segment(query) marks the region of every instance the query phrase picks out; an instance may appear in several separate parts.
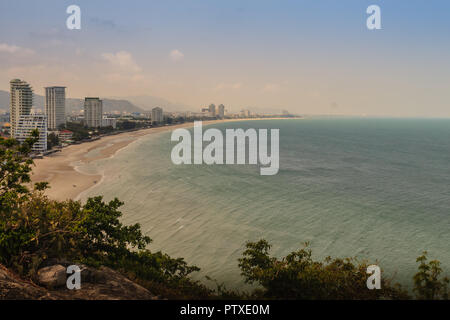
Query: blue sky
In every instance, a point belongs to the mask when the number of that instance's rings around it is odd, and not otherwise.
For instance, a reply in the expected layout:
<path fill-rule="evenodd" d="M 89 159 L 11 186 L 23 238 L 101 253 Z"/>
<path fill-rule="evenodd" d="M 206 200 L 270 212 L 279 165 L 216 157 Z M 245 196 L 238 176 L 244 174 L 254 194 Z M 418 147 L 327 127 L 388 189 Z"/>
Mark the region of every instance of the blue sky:
<path fill-rule="evenodd" d="M 79 97 L 90 95 L 107 96 L 152 95 L 187 104 L 197 109 L 212 102 L 223 103 L 231 110 L 250 106 L 272 109 L 288 109 L 294 112 L 407 116 L 450 116 L 450 2 L 409 0 L 371 1 L 360 0 L 330 1 L 190 1 L 122 1 L 0 0 L 0 70 L 0 89 L 7 90 L 9 78 L 22 78 L 32 83 L 37 93 L 42 93 L 42 86 L 55 84 L 68 86 L 68 96 Z M 82 13 L 82 30 L 68 30 L 65 26 L 67 5 L 80 5 Z M 366 27 L 366 7 L 375 3 L 381 7 L 382 30 L 369 31 Z"/>

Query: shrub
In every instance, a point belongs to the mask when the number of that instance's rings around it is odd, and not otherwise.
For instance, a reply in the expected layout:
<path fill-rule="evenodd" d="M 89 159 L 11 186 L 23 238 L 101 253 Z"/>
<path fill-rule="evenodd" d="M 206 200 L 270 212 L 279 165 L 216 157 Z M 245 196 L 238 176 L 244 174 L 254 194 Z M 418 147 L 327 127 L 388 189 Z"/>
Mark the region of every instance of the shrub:
<path fill-rule="evenodd" d="M 256 291 L 256 297 L 272 299 L 406 299 L 409 295 L 398 285 L 392 285 L 390 280 L 382 280 L 382 290 L 368 290 L 366 283 L 368 276 L 366 271 L 369 264 L 353 258 L 333 259 L 329 257 L 322 261 L 316 261 L 312 259 L 312 252 L 307 243 L 302 249 L 291 253 L 281 259 L 269 256 L 270 244 L 264 240 L 256 242 L 248 242 L 242 258 L 238 262 L 246 282 L 259 284 L 262 288 Z"/>
<path fill-rule="evenodd" d="M 12 268 L 22 275 L 33 278 L 39 267 L 49 260 L 63 260 L 82 263 L 95 266 L 106 265 L 122 272 L 153 288 L 159 288 L 164 292 L 170 292 L 172 297 L 204 297 L 210 295 L 210 290 L 188 277 L 200 268 L 188 265 L 182 258 L 175 259 L 160 252 L 152 253 L 147 247 L 151 240 L 148 236 L 143 235 L 139 224 L 124 226 L 120 221 L 122 214 L 119 209 L 122 204 L 117 198 L 109 202 L 104 202 L 102 197 L 89 198 L 84 205 L 78 201 L 69 200 L 64 202 L 51 200 L 43 194 L 48 186 L 46 182 L 35 184 L 33 191 L 26 186 L 30 181 L 29 175 L 33 162 L 27 155 L 37 136 L 35 132 L 32 137 L 22 145 L 11 139 L 0 141 L 0 263 Z"/>

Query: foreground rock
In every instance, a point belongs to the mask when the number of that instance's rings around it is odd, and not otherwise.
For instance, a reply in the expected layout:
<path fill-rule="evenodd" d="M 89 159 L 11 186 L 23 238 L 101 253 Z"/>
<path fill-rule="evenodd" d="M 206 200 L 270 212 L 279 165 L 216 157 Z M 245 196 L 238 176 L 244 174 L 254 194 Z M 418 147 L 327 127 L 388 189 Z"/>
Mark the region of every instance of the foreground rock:
<path fill-rule="evenodd" d="M 37 285 L 30 281 L 24 280 L 19 277 L 4 267 L 0 265 L 0 299 L 17 300 L 72 300 L 76 299 L 85 300 L 150 300 L 157 299 L 148 290 L 137 284 L 131 281 L 119 273 L 107 267 L 102 267 L 99 269 L 83 266 L 81 268 L 81 289 L 77 290 L 70 290 L 65 287 L 66 279 L 65 267 L 60 265 L 50 266 L 39 270 L 38 275 L 39 282 L 46 285 L 48 288 Z M 62 267 L 64 270 L 64 285 L 60 286 L 62 282 Z"/>
<path fill-rule="evenodd" d="M 2 266 L 0 264 L 0 299 L 16 300 L 33 299 L 39 300 L 46 299 L 52 299 L 50 293 L 45 289 L 37 286 L 30 282 L 22 280 Z"/>
<path fill-rule="evenodd" d="M 63 266 L 58 264 L 58 265 L 49 266 L 38 270 L 37 275 L 39 284 L 44 286 L 48 288 L 56 288 L 61 287 L 66 285 L 66 281 L 67 277 L 66 268 Z"/>

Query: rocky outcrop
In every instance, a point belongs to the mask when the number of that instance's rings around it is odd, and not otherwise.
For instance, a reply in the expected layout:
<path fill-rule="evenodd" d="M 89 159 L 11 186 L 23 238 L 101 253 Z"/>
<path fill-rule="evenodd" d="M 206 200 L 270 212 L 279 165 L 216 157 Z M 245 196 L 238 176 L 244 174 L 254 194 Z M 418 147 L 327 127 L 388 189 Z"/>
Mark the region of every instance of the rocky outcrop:
<path fill-rule="evenodd" d="M 16 275 L 2 266 L 0 266 L 0 299 L 19 300 L 58 300 L 62 299 L 67 300 L 151 300 L 158 299 L 146 289 L 139 285 L 131 281 L 118 272 L 106 267 L 102 267 L 98 269 L 84 266 L 80 266 L 81 272 L 81 288 L 71 290 L 66 287 L 66 277 L 71 275 L 66 275 L 66 268 L 61 265 L 53 265 L 40 269 L 37 276 L 40 286 L 34 283 L 20 278 Z M 62 284 L 63 276 L 65 282 Z"/>
<path fill-rule="evenodd" d="M 40 287 L 36 285 L 31 282 L 27 281 L 21 279 L 11 272 L 4 267 L 0 265 L 0 299 L 15 300 L 27 300 L 31 299 L 36 300 L 48 299 L 52 299 L 50 293 L 44 288 Z"/>
<path fill-rule="evenodd" d="M 61 287 L 66 285 L 67 275 L 65 267 L 59 264 L 58 265 L 48 266 L 38 270 L 37 275 L 39 284 L 44 286 L 48 288 L 56 288 Z"/>
<path fill-rule="evenodd" d="M 116 271 L 106 267 L 102 267 L 98 269 L 82 266 L 81 270 L 81 289 L 77 290 L 69 290 L 66 288 L 51 293 L 59 296 L 64 299 L 76 299 L 99 300 L 150 300 L 157 299 L 148 290 L 137 284 L 131 281 Z"/>

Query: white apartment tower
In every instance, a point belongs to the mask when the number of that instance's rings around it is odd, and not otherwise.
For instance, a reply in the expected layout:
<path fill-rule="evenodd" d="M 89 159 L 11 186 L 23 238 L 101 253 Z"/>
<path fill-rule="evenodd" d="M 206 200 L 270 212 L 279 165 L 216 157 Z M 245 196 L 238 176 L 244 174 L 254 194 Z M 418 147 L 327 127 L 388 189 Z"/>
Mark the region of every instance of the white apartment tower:
<path fill-rule="evenodd" d="M 45 113 L 47 116 L 47 121 L 48 129 L 53 130 L 57 130 L 60 126 L 65 124 L 66 120 L 65 119 L 66 116 L 65 111 L 65 87 L 55 86 L 51 87 L 45 87 Z"/>
<path fill-rule="evenodd" d="M 11 131 L 11 137 L 16 137 L 16 131 L 18 126 L 19 118 L 23 115 L 29 115 L 31 111 L 32 107 L 33 99 L 33 91 L 30 85 L 26 82 L 19 79 L 14 79 L 10 81 L 10 109 Z"/>
<path fill-rule="evenodd" d="M 225 110 L 225 108 L 223 104 L 220 104 L 218 107 L 218 114 L 219 118 L 224 118 Z"/>
<path fill-rule="evenodd" d="M 151 116 L 152 122 L 156 122 L 158 123 L 163 122 L 163 109 L 159 107 L 156 107 L 152 109 L 152 114 Z"/>
<path fill-rule="evenodd" d="M 102 100 L 101 100 L 97 97 L 87 97 L 85 98 L 84 107 L 84 117 L 86 126 L 94 128 L 100 127 L 102 126 L 103 110 Z"/>
<path fill-rule="evenodd" d="M 209 110 L 210 116 L 214 117 L 215 115 L 216 117 L 216 108 L 214 104 L 212 104 L 209 106 Z"/>
<path fill-rule="evenodd" d="M 39 136 L 38 140 L 32 147 L 32 151 L 41 153 L 47 151 L 47 122 L 46 115 L 42 114 L 30 114 L 28 115 L 21 115 L 18 122 L 15 134 L 15 138 L 22 143 L 30 136 L 32 130 L 37 129 L 39 132 Z"/>

